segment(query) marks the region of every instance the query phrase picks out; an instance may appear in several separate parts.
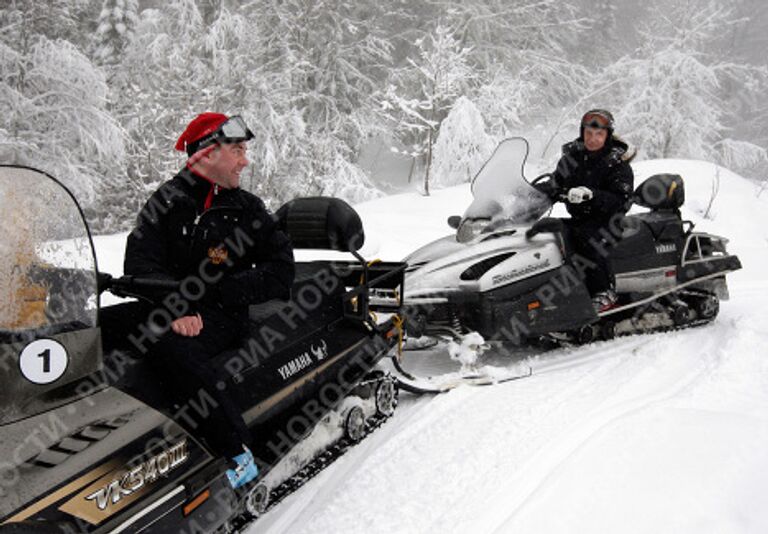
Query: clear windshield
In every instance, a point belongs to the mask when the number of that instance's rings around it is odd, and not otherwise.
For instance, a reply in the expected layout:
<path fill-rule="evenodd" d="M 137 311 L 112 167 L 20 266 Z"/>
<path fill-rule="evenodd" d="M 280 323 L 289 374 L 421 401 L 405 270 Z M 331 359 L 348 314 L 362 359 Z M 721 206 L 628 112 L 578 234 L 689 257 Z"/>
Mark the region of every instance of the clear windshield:
<path fill-rule="evenodd" d="M 524 175 L 524 166 L 529 150 L 527 141 L 523 138 L 508 138 L 499 144 L 492 155 L 475 177 L 472 184 L 473 201 L 464 213 L 457 235 L 458 241 L 467 241 L 487 228 L 497 228 L 501 225 L 526 225 L 536 221 L 552 206 L 547 196 L 538 191 L 527 182 Z"/>
<path fill-rule="evenodd" d="M 58 332 L 96 326 L 97 303 L 96 270 L 94 257 L 87 231 L 77 206 L 66 190 L 46 175 L 34 170 L 16 167 L 0 167 L 0 222 L 3 232 L 0 242 L 0 334 L 9 335 L 39 330 Z"/>
<path fill-rule="evenodd" d="M 62 186 L 43 173 L 27 168 L 0 166 L 0 223 L 3 231 L 0 237 L 0 370 L 0 427 L 48 411 L 87 394 L 77 389 L 77 381 L 101 368 L 101 355 L 97 322 L 97 277 L 93 250 L 86 226 L 76 202 Z"/>

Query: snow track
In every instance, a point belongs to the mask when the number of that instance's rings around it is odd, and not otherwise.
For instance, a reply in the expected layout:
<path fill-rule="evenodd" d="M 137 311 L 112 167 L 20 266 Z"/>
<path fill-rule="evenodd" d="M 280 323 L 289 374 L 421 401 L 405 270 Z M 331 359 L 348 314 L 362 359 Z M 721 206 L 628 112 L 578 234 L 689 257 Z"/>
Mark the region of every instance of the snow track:
<path fill-rule="evenodd" d="M 682 531 L 694 531 L 700 519 L 740 508 L 725 497 L 728 489 L 707 471 L 691 468 L 692 458 L 715 462 L 710 471 L 717 472 L 724 453 L 722 439 L 706 442 L 711 421 L 720 422 L 729 413 L 734 434 L 758 442 L 740 444 L 752 459 L 731 462 L 730 474 L 768 491 L 768 483 L 748 473 L 757 466 L 767 466 L 768 417 L 753 405 L 767 406 L 768 388 L 753 397 L 743 387 L 768 387 L 768 373 L 744 377 L 739 373 L 751 368 L 757 357 L 740 351 L 757 343 L 768 343 L 767 316 L 742 320 L 744 309 L 731 310 L 712 325 L 676 332 L 631 337 L 538 355 L 530 359 L 535 375 L 522 381 L 485 388 L 462 387 L 439 397 L 402 396 L 396 415 L 375 434 L 350 451 L 328 470 L 281 504 L 274 519 L 268 515 L 258 522 L 259 532 L 435 532 L 458 533 L 492 532 L 659 531 L 674 523 Z M 681 447 L 669 449 L 670 437 L 690 424 L 697 439 L 681 439 Z M 693 486 L 699 499 L 710 504 L 709 513 L 684 496 Z M 717 399 L 724 384 L 731 387 L 733 399 Z M 647 514 L 637 509 L 636 499 L 651 502 Z M 648 495 L 627 490 L 639 484 Z M 760 527 L 768 523 L 764 514 Z"/>

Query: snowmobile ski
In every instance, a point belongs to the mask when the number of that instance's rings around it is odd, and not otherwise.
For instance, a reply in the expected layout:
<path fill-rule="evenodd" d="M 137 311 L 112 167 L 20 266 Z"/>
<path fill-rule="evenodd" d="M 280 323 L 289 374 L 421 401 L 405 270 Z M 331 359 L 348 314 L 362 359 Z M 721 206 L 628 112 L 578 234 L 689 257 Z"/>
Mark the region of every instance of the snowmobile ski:
<path fill-rule="evenodd" d="M 519 380 L 532 376 L 533 372 L 531 366 L 525 366 L 527 370 L 522 372 L 518 371 L 512 371 L 508 373 L 500 373 L 495 367 L 493 373 L 482 373 L 483 366 L 468 374 L 455 373 L 439 376 L 417 376 L 404 369 L 397 354 L 391 357 L 393 366 L 397 372 L 398 388 L 416 395 L 445 393 L 461 386 L 491 386 Z"/>

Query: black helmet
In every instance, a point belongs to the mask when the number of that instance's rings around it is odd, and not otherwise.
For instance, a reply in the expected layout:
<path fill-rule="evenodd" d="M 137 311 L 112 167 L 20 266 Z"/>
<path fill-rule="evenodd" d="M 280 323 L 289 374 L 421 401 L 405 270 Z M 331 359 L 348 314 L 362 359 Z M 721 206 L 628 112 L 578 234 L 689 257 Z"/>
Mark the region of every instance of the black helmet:
<path fill-rule="evenodd" d="M 608 139 L 612 136 L 614 129 L 614 120 L 613 116 L 609 111 L 602 109 L 593 109 L 588 111 L 583 115 L 580 126 L 580 138 L 583 138 L 585 126 L 586 127 L 600 128 L 608 131 Z"/>

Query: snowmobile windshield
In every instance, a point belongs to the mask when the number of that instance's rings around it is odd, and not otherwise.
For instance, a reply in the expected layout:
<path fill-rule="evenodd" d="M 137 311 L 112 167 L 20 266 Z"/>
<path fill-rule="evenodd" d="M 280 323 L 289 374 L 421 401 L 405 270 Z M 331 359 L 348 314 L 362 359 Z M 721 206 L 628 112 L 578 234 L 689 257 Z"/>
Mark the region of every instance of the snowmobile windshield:
<path fill-rule="evenodd" d="M 78 206 L 68 191 L 48 175 L 29 168 L 0 166 L 0 220 L 5 230 L 0 245 L 0 353 L 5 372 L 0 375 L 0 423 L 7 422 L 9 417 L 24 417 L 40 411 L 31 405 L 52 388 L 61 386 L 72 373 L 80 376 L 94 367 L 95 355 L 81 356 L 83 342 L 91 348 L 97 340 L 97 292 L 95 259 L 90 237 Z M 88 332 L 84 337 L 78 332 Z"/>
<path fill-rule="evenodd" d="M 529 150 L 527 140 L 518 137 L 506 139 L 499 144 L 492 155 L 475 177 L 472 183 L 472 191 L 474 199 L 463 215 L 461 224 L 457 232 L 457 240 L 461 242 L 469 241 L 480 233 L 504 225 L 528 225 L 539 219 L 552 206 L 548 197 L 536 189 L 527 182 L 524 175 L 524 166 Z"/>

